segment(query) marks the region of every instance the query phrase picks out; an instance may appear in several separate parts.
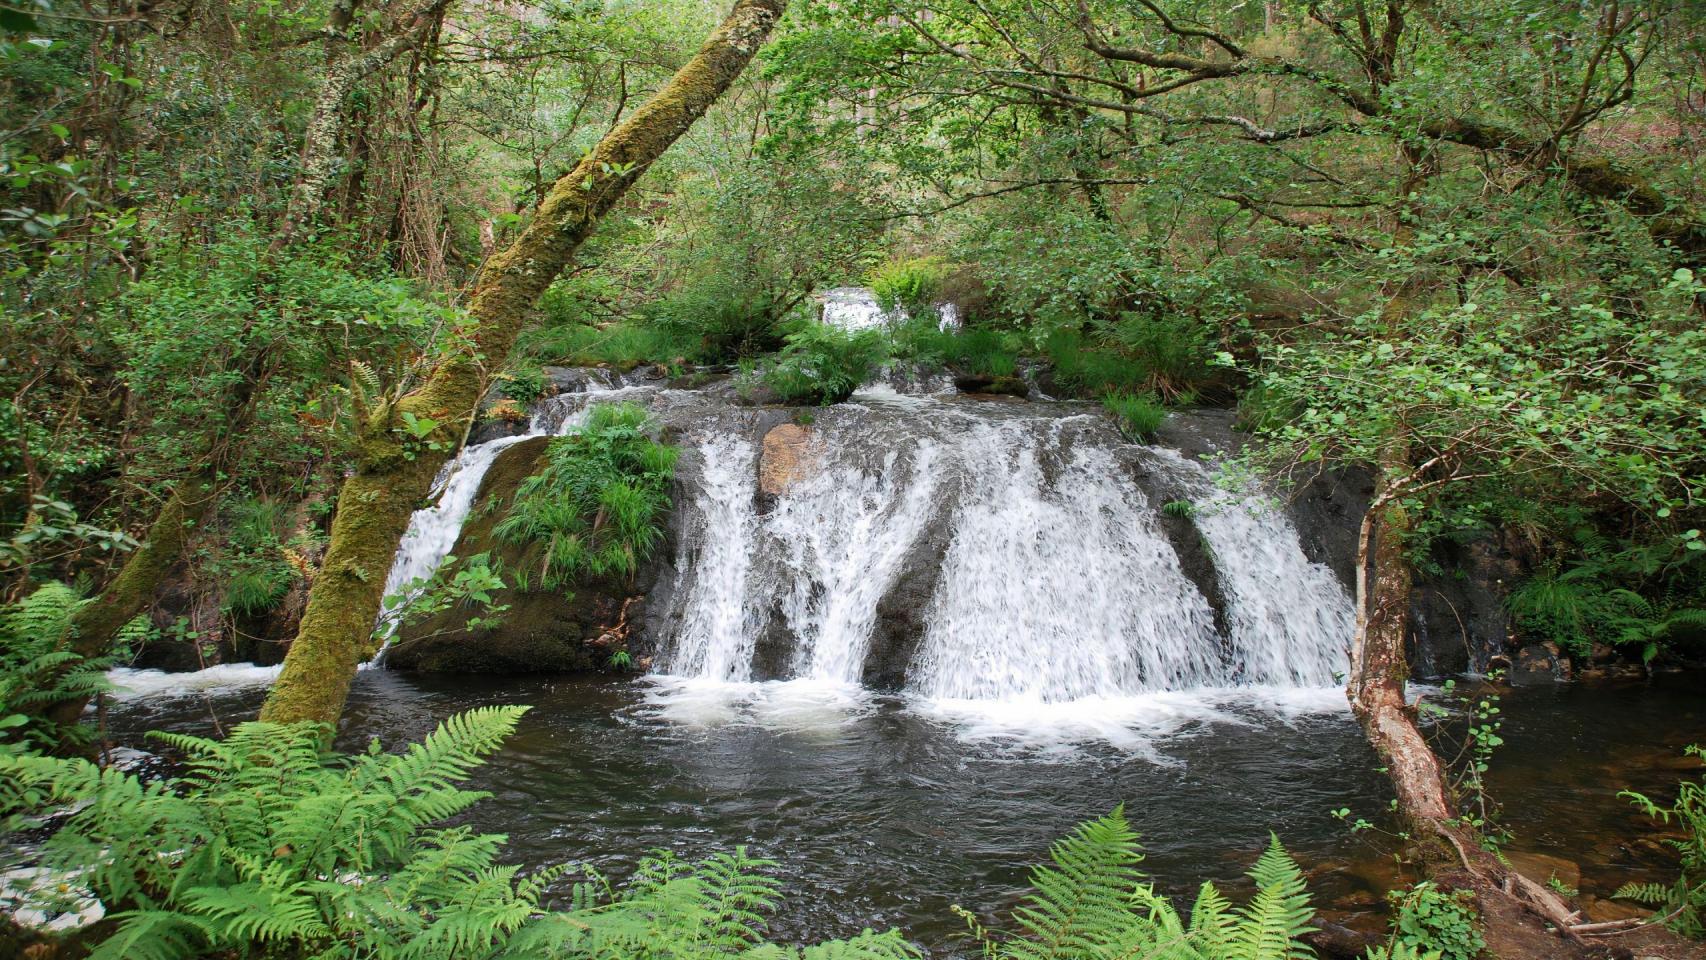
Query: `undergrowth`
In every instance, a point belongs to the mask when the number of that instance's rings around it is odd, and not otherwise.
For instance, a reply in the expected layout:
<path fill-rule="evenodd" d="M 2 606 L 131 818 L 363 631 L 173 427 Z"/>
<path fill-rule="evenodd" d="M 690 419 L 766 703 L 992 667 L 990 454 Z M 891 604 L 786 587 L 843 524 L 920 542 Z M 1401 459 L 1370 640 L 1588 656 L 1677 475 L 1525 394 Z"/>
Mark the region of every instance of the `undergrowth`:
<path fill-rule="evenodd" d="M 773 390 L 781 402 L 828 405 L 844 400 L 876 372 L 889 355 L 884 332 L 877 330 L 850 331 L 820 323 L 812 323 L 789 335 L 787 344 L 762 371 L 763 382 Z"/>
<path fill-rule="evenodd" d="M 632 575 L 662 539 L 677 449 L 654 439 L 655 426 L 646 411 L 635 404 L 601 404 L 590 409 L 585 423 L 550 442 L 544 469 L 522 482 L 505 515 L 493 528 L 498 541 L 514 546 L 540 546 L 537 569 L 505 570 L 514 586 L 567 591 L 580 576 Z"/>

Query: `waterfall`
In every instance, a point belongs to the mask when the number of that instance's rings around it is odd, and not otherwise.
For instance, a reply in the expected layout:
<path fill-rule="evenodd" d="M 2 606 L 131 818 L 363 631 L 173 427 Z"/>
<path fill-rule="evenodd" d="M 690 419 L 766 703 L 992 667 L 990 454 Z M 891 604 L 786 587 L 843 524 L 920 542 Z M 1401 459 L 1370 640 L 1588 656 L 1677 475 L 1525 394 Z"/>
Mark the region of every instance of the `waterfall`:
<path fill-rule="evenodd" d="M 765 432 L 781 421 L 774 414 L 741 407 L 725 393 L 588 383 L 587 392 L 554 397 L 537 408 L 526 435 L 468 448 L 445 469 L 434 504 L 416 513 L 390 574 L 388 594 L 432 573 L 451 551 L 490 464 L 524 436 L 556 435 L 581 422 L 592 402 L 642 396 L 684 446 L 673 556 L 673 588 L 662 592 L 645 628 L 656 647 L 654 687 L 696 723 L 762 714 L 787 721 L 843 715 L 868 703 L 867 683 L 893 691 L 910 703 L 960 722 L 1000 726 L 1005 731 L 1063 720 L 1102 736 L 1141 709 L 1185 723 L 1220 697 L 1241 703 L 1306 698 L 1336 686 L 1352 628 L 1351 600 L 1329 570 L 1307 559 L 1295 526 L 1258 490 L 1223 489 L 1214 470 L 1171 449 L 1126 443 L 1106 416 L 1081 404 L 970 399 L 942 393 L 928 378 L 893 376 L 814 416 L 790 483 L 763 493 L 759 487 Z M 854 328 L 883 321 L 866 291 L 830 291 L 825 318 Z"/>
<path fill-rule="evenodd" d="M 1169 450 L 1126 444 L 1103 417 L 1066 404 L 1011 405 L 896 396 L 882 389 L 817 415 L 807 476 L 762 509 L 756 492 L 759 444 L 726 428 L 699 433 L 690 440 L 703 469 L 687 511 L 676 566 L 678 582 L 659 661 L 660 673 L 701 683 L 734 682 L 731 694 L 763 701 L 780 693 L 754 693 L 754 679 L 855 688 L 884 656 L 904 661 L 902 692 L 920 704 L 1036 716 L 1014 707 L 1092 704 L 1091 713 L 1134 698 L 1160 697 L 1170 715 L 1193 715 L 1175 695 L 1196 691 L 1258 699 L 1333 687 L 1352 628 L 1350 599 L 1330 571 L 1306 558 L 1297 531 L 1263 494 L 1221 490 L 1211 469 Z M 1184 492 L 1191 531 L 1214 567 L 1215 600 L 1188 574 L 1148 488 Z M 783 658 L 763 652 L 777 643 L 788 648 Z"/>
<path fill-rule="evenodd" d="M 827 290 L 822 294 L 822 323 L 848 330 L 859 330 L 882 326 L 907 317 L 906 311 L 899 309 L 888 311 L 883 308 L 872 291 L 865 287 L 838 287 Z M 935 304 L 939 315 L 939 328 L 943 330 L 956 329 L 961 325 L 958 306 L 950 302 Z"/>
<path fill-rule="evenodd" d="M 1207 602 L 1184 575 L 1144 495 L 1126 480 L 1106 448 L 1063 449 L 1059 429 L 1023 430 L 1004 424 L 975 431 L 969 444 L 983 449 L 1010 449 L 1012 458 L 975 461 L 976 473 L 954 521 L 952 537 L 929 612 L 918 673 L 911 686 L 922 695 L 940 699 L 1057 701 L 1220 684 L 1225 678 L 1213 637 L 1213 616 Z M 1052 477 L 1043 464 L 1050 458 L 1059 464 Z"/>
<path fill-rule="evenodd" d="M 1249 683 L 1314 687 L 1336 686 L 1347 658 L 1346 650 L 1354 630 L 1353 602 L 1327 566 L 1307 560 L 1296 527 L 1261 494 L 1236 495 L 1217 486 L 1209 469 L 1170 450 L 1158 449 L 1154 452 L 1183 478 L 1194 494 L 1191 499 L 1194 525 L 1211 548 L 1229 608 L 1231 657 L 1239 666 L 1238 680 Z"/>
<path fill-rule="evenodd" d="M 723 681 L 748 681 L 756 634 L 747 605 L 755 514 L 751 484 L 756 462 L 756 447 L 742 438 L 727 434 L 701 437 L 697 451 L 703 462 L 701 481 L 693 505 L 700 519 L 697 540 L 685 541 L 677 566 L 682 578 L 690 581 L 686 588 L 686 609 L 675 638 L 669 669 L 674 673 Z"/>

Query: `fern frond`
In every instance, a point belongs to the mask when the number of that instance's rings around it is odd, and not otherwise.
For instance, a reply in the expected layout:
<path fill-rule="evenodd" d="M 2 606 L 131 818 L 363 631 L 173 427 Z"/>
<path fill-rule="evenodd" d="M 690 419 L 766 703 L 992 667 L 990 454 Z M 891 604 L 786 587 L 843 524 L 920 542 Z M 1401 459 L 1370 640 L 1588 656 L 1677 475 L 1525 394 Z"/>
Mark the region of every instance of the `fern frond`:
<path fill-rule="evenodd" d="M 1119 941 L 1136 919 L 1131 899 L 1140 877 L 1137 867 L 1142 857 L 1137 835 L 1130 827 L 1120 807 L 1107 816 L 1083 824 L 1049 851 L 1053 866 L 1038 867 L 1032 874 L 1033 891 L 1014 912 L 1015 920 L 1029 937 L 1009 943 L 1006 953 L 1017 960 L 1078 960 L 1101 955 L 1107 947 Z"/>
<path fill-rule="evenodd" d="M 1627 883 L 1619 887 L 1612 895 L 1612 899 L 1625 899 L 1651 906 L 1662 906 L 1670 901 L 1671 889 L 1662 884 L 1654 882 L 1652 883 Z"/>

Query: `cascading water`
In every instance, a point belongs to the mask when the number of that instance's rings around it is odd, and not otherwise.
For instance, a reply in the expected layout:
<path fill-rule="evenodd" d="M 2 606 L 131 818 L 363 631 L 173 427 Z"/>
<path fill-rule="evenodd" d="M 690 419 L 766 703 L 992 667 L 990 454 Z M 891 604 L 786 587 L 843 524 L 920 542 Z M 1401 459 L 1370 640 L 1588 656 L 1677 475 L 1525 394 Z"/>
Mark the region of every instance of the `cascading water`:
<path fill-rule="evenodd" d="M 1053 702 L 1221 684 L 1226 674 L 1214 642 L 1212 609 L 1184 574 L 1144 495 L 1127 481 L 1107 448 L 1065 445 L 1061 423 L 980 425 L 968 436 L 969 449 L 998 452 L 995 457 L 973 462 L 975 473 L 959 505 L 940 578 L 930 606 L 920 661 L 910 687 L 929 698 L 956 700 L 1027 700 Z"/>
<path fill-rule="evenodd" d="M 1006 713 L 1035 722 L 1027 708 L 1086 704 L 1103 711 L 1113 702 L 1186 691 L 1275 695 L 1333 687 L 1351 628 L 1351 603 L 1329 570 L 1307 560 L 1294 527 L 1262 498 L 1221 491 L 1209 469 L 1170 450 L 1125 444 L 1104 417 L 1076 406 L 897 397 L 883 390 L 818 414 L 801 480 L 758 509 L 759 444 L 726 425 L 690 439 L 703 466 L 675 563 L 679 581 L 659 664 L 664 688 L 683 680 L 731 684 L 728 695 L 768 701 L 780 695 L 755 680 L 856 689 L 877 662 L 899 660 L 902 690 L 915 702 L 946 715 Z M 1214 601 L 1192 580 L 1145 485 L 1190 500 L 1190 524 L 1210 556 L 1219 590 Z"/>

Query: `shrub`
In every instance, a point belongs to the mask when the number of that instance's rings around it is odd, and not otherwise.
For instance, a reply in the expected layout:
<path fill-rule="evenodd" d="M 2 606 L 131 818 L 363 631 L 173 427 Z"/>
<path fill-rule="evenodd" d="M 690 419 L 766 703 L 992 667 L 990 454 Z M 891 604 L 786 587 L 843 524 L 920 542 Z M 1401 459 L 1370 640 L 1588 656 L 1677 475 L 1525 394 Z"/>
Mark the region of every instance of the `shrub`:
<path fill-rule="evenodd" d="M 1430 882 L 1423 881 L 1405 890 L 1389 892 L 1388 896 L 1397 911 L 1392 921 L 1394 945 L 1418 951 L 1433 950 L 1443 960 L 1475 960 L 1485 945 L 1478 928 L 1478 918 L 1470 902 L 1471 894 L 1466 891 L 1448 891 Z"/>
<path fill-rule="evenodd" d="M 543 554 L 538 583 L 545 589 L 567 589 L 579 575 L 632 575 L 661 540 L 677 450 L 650 437 L 654 425 L 644 409 L 634 404 L 605 404 L 592 407 L 585 424 L 550 442 L 545 468 L 521 483 L 505 517 L 493 527 L 499 542 L 520 546 L 540 544 Z"/>
<path fill-rule="evenodd" d="M 763 372 L 763 379 L 783 402 L 828 405 L 842 401 L 877 371 L 887 357 L 887 346 L 883 332 L 876 330 L 849 331 L 819 323 L 813 323 L 790 335 L 784 348 Z"/>
<path fill-rule="evenodd" d="M 543 372 L 538 365 L 525 365 L 501 374 L 498 379 L 502 381 L 502 391 L 504 398 L 524 407 L 534 402 L 544 395 L 547 385 L 546 379 Z"/>
<path fill-rule="evenodd" d="M 1103 396 L 1102 403 L 1119 421 L 1123 430 L 1127 435 L 1147 441 L 1152 439 L 1167 415 L 1167 408 L 1151 396 L 1145 395 L 1109 392 Z"/>
<path fill-rule="evenodd" d="M 910 314 L 922 315 L 933 306 L 944 282 L 954 270 L 938 256 L 889 261 L 873 269 L 867 276 L 867 281 L 878 301 L 886 311 L 903 310 Z"/>
<path fill-rule="evenodd" d="M 542 328 L 528 332 L 517 348 L 542 363 L 576 366 L 606 366 L 623 370 L 650 363 L 668 363 L 697 355 L 694 343 L 653 322 L 639 319 L 632 319 L 598 326 L 576 323 Z"/>
<path fill-rule="evenodd" d="M 288 524 L 286 510 L 278 501 L 262 498 L 240 500 L 228 509 L 227 548 L 215 571 L 223 576 L 223 606 L 228 615 L 251 616 L 263 614 L 277 606 L 297 579 L 298 573 L 284 557 L 282 532 Z"/>
<path fill-rule="evenodd" d="M 1043 352 L 1052 365 L 1055 381 L 1061 386 L 1088 396 L 1097 396 L 1108 392 L 1149 393 L 1148 371 L 1144 366 L 1116 353 L 1091 347 L 1078 332 L 1071 330 L 1056 330 L 1044 339 Z"/>
<path fill-rule="evenodd" d="M 1628 884 L 1614 892 L 1614 898 L 1636 900 L 1658 908 L 1669 917 L 1667 924 L 1682 935 L 1699 938 L 1706 935 L 1706 779 L 1699 781 L 1685 780 L 1680 784 L 1676 801 L 1671 806 L 1660 806 L 1642 794 L 1626 791 L 1620 794 L 1648 815 L 1668 825 L 1674 820 L 1680 831 L 1681 837 L 1664 841 L 1680 852 L 1681 870 L 1676 882 L 1668 887 L 1661 884 Z M 1706 760 L 1706 749 L 1691 745 L 1686 752 L 1693 757 Z"/>

